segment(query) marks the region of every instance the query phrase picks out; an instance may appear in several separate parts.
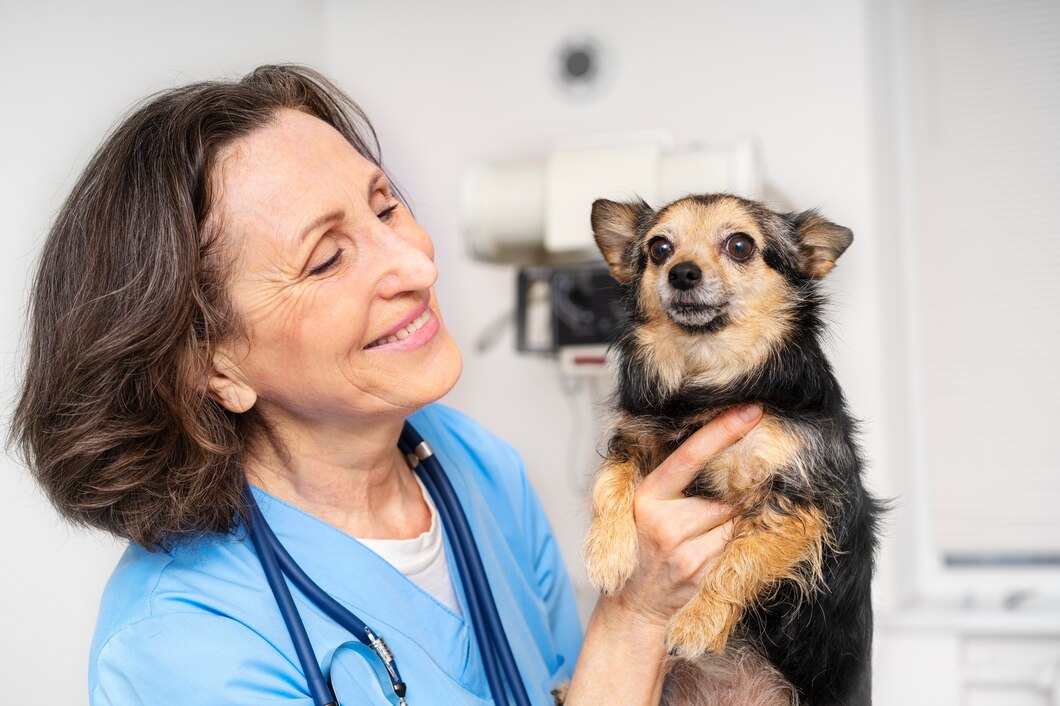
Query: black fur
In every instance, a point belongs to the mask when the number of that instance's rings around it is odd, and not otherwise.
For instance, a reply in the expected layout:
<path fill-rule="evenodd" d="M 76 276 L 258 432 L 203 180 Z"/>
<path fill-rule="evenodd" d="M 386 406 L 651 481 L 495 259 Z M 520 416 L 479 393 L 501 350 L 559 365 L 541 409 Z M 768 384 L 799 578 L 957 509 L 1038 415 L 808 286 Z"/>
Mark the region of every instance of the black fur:
<path fill-rule="evenodd" d="M 634 299 L 646 265 L 632 247 L 634 279 L 625 288 L 629 319 L 615 343 L 620 363 L 620 378 L 615 401 L 619 408 L 658 429 L 660 436 L 671 438 L 670 451 L 694 431 L 705 410 L 721 410 L 749 402 L 759 402 L 766 412 L 797 423 L 819 442 L 824 462 L 812 470 L 808 484 L 796 474 L 780 473 L 775 479 L 771 501 L 777 509 L 811 505 L 826 510 L 835 547 L 824 549 L 824 588 L 801 600 L 794 584 L 782 582 L 746 614 L 733 636 L 752 645 L 771 661 L 797 689 L 802 704 L 810 706 L 850 706 L 870 703 L 870 655 L 873 621 L 870 595 L 878 522 L 884 507 L 867 493 L 862 482 L 862 463 L 855 439 L 858 424 L 849 412 L 842 391 L 821 345 L 823 304 L 816 281 L 800 273 L 793 246 L 782 247 L 777 239 L 798 225 L 797 216 L 779 216 L 753 202 L 746 202 L 754 211 L 767 241 L 762 253 L 765 263 L 784 277 L 800 295 L 792 333 L 765 363 L 726 387 L 696 387 L 685 385 L 670 395 L 661 395 L 655 374 L 643 361 L 634 332 L 646 322 Z M 658 219 L 640 219 L 635 245 Z M 721 320 L 707 330 L 687 333 L 708 335 L 728 322 Z M 687 492 L 708 495 L 709 489 L 697 484 Z"/>

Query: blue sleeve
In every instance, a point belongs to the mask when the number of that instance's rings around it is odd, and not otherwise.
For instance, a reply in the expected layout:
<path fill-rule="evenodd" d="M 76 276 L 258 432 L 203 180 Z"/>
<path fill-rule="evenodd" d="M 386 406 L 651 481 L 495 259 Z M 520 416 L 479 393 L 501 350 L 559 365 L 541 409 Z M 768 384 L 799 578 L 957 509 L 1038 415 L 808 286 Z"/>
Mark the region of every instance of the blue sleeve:
<path fill-rule="evenodd" d="M 198 613 L 179 613 L 145 619 L 125 627 L 109 639 L 99 652 L 95 670 L 96 682 L 91 695 L 91 706 L 131 706 L 145 704 L 156 706 L 198 706 L 230 704 L 264 704 L 280 702 L 286 705 L 312 706 L 300 667 L 292 664 L 269 642 L 246 626 L 223 616 Z"/>

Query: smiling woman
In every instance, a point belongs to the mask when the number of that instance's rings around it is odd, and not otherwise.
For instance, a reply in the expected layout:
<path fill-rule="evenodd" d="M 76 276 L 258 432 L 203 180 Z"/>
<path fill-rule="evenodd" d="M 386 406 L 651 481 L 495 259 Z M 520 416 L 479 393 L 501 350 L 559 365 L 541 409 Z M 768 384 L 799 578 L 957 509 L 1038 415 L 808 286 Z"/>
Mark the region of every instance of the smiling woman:
<path fill-rule="evenodd" d="M 437 276 L 431 239 L 392 192 L 385 174 L 325 121 L 297 110 L 281 109 L 269 124 L 232 144 L 221 156 L 213 187 L 221 196 L 207 225 L 224 231 L 227 250 L 233 262 L 229 291 L 233 308 L 238 312 L 246 335 L 217 346 L 215 370 L 208 384 L 213 395 L 229 412 L 242 413 L 255 407 L 268 421 L 282 448 L 298 448 L 313 461 L 302 469 L 298 458 L 278 455 L 272 445 L 259 450 L 250 469 L 267 490 L 326 519 L 356 537 L 415 537 L 427 529 L 429 519 L 422 501 L 380 518 L 357 513 L 345 518 L 336 517 L 325 497 L 336 493 L 338 478 L 350 483 L 344 492 L 364 494 L 364 475 L 348 471 L 363 464 L 405 463 L 389 435 L 380 431 L 449 391 L 461 371 L 461 354 L 442 323 L 433 289 Z M 357 429 L 356 435 L 329 431 Z M 320 479 L 320 487 L 311 487 L 310 479 Z M 387 449 L 380 459 L 379 440 Z"/>
<path fill-rule="evenodd" d="M 221 399 L 244 396 L 259 389 L 260 403 L 273 419 L 290 395 L 311 396 L 317 413 L 333 407 L 348 415 L 375 411 L 374 407 L 398 407 L 407 414 L 422 406 L 425 396 L 437 399 L 453 385 L 460 371 L 460 355 L 442 323 L 432 288 L 437 276 L 431 239 L 391 191 L 388 180 L 379 167 L 358 153 L 338 132 L 319 119 L 294 110 L 282 110 L 270 125 L 235 144 L 223 159 L 216 190 L 223 195 L 215 216 L 226 228 L 229 245 L 237 255 L 230 292 L 235 308 L 242 313 L 253 349 L 227 353 L 228 359 L 241 361 L 213 381 Z M 295 373 L 281 382 L 287 390 L 264 389 L 244 378 L 270 378 L 279 365 Z M 428 324 L 414 337 L 406 327 L 426 312 Z M 245 395 L 231 390 L 237 384 Z"/>
<path fill-rule="evenodd" d="M 444 325 L 433 287 L 438 276 L 431 239 L 407 210 L 382 167 L 374 134 L 361 110 L 324 76 L 302 66 L 262 66 L 239 81 L 204 82 L 166 91 L 145 101 L 114 130 L 83 172 L 47 236 L 35 281 L 28 365 L 12 429 L 29 467 L 64 517 L 132 540 L 105 590 L 91 654 L 89 685 L 92 704 L 325 703 L 307 682 L 324 671 L 339 703 L 391 703 L 353 635 L 297 592 L 293 601 L 307 634 L 299 648 L 266 583 L 267 559 L 246 539 L 264 526 L 331 602 L 367 619 L 388 639 L 415 704 L 503 704 L 477 646 L 484 640 L 449 540 L 438 518 L 460 514 L 434 504 L 397 445 L 407 419 L 416 425 L 444 467 L 481 559 L 521 683 L 534 704 L 551 703 L 551 690 L 570 677 L 567 703 L 658 703 L 666 662 L 663 635 L 667 618 L 691 596 L 726 543 L 735 509 L 682 493 L 701 466 L 753 427 L 761 411 L 723 415 L 693 436 L 635 492 L 641 561 L 621 594 L 600 599 L 583 640 L 564 562 L 517 453 L 474 422 L 437 403 L 461 373 L 461 355 Z"/>

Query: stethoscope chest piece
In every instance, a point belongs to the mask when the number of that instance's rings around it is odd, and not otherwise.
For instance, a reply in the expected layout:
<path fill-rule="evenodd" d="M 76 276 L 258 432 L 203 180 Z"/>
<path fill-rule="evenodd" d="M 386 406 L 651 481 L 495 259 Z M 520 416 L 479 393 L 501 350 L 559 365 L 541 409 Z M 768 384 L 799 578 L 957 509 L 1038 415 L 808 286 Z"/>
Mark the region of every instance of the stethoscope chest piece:
<path fill-rule="evenodd" d="M 385 688 L 392 683 L 392 677 L 379 654 L 378 649 L 366 645 L 358 640 L 351 640 L 338 646 L 333 652 L 326 673 L 327 680 L 332 693 L 336 693 L 332 684 L 332 668 L 336 661 L 343 652 L 355 652 L 371 666 L 388 702 L 394 706 L 408 706 L 405 699 L 403 684 L 399 695 L 394 689 Z M 336 700 L 336 706 L 347 706 Z M 383 649 L 388 650 L 383 642 Z"/>

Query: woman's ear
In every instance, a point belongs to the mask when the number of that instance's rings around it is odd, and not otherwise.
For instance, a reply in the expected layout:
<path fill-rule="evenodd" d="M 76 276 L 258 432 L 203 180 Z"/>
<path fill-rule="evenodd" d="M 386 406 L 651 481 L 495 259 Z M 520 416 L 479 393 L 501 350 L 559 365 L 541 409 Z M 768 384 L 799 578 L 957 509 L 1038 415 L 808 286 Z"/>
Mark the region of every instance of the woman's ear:
<path fill-rule="evenodd" d="M 632 248 L 639 223 L 652 214 L 651 208 L 643 201 L 623 203 L 598 198 L 592 205 L 591 222 L 594 238 L 615 279 L 624 285 L 633 279 L 635 272 L 634 268 L 636 253 Z"/>
<path fill-rule="evenodd" d="M 208 381 L 208 392 L 211 397 L 229 411 L 235 413 L 244 413 L 251 409 L 256 402 L 256 392 L 245 383 L 239 375 L 237 367 L 224 352 L 219 351 L 214 353 L 214 368 Z"/>
<path fill-rule="evenodd" d="M 828 221 L 815 211 L 811 210 L 806 212 L 788 214 L 787 218 L 794 228 L 796 240 L 800 251 L 799 267 L 806 276 L 818 279 L 822 278 L 832 270 L 837 260 L 853 241 L 853 235 L 851 230 Z"/>

